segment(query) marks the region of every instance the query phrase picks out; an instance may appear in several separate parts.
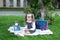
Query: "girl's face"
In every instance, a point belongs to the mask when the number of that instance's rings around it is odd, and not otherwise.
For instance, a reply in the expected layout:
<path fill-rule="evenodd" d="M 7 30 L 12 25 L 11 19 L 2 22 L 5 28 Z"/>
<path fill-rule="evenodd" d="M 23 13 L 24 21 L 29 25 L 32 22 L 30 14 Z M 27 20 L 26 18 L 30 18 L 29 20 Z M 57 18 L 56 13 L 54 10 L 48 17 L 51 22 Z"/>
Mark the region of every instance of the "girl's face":
<path fill-rule="evenodd" d="M 27 14 L 27 21 L 32 21 L 32 14 Z"/>

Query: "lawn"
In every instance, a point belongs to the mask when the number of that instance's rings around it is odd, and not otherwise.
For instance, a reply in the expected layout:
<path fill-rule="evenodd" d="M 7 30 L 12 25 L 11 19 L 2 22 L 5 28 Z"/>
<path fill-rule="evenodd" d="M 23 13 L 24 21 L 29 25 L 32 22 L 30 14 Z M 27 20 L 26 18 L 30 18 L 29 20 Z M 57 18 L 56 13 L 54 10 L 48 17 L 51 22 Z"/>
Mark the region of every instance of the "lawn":
<path fill-rule="evenodd" d="M 23 25 L 24 27 L 24 17 L 20 16 L 0 16 L 0 40 L 60 40 L 60 17 L 59 16 L 55 18 L 55 20 L 53 24 L 54 25 L 49 25 L 49 29 L 51 29 L 52 30 L 54 34 L 52 35 L 44 35 L 32 36 L 24 36 L 26 37 L 15 36 L 15 35 L 8 32 L 9 25 L 10 26 L 12 26 L 14 22 L 14 21 L 18 21 L 22 27 Z"/>

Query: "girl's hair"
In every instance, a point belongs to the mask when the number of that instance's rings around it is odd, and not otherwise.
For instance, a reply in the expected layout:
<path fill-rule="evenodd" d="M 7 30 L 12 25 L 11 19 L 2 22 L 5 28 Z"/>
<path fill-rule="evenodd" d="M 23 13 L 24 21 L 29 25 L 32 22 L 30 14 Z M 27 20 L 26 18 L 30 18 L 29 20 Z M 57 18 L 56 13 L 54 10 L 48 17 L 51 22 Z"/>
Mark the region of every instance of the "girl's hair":
<path fill-rule="evenodd" d="M 35 20 L 34 14 L 30 13 L 28 13 L 28 14 L 32 14 L 31 18 L 32 16 L 32 22 L 36 21 Z M 27 13 L 25 17 L 25 23 L 27 21 Z"/>

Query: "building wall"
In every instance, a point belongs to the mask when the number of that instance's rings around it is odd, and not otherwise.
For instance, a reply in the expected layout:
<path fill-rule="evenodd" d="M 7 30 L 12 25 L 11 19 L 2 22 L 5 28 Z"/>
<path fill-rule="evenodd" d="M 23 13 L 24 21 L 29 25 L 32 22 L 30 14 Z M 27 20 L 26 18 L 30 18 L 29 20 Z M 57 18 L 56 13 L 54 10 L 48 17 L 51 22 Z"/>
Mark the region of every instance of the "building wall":
<path fill-rule="evenodd" d="M 22 0 L 20 0 L 19 6 L 20 5 L 19 7 L 26 7 L 26 1 Z M 17 4 L 18 3 L 17 0 L 13 0 L 13 7 L 12 5 L 13 8 L 17 8 L 18 7 Z M 11 7 L 11 2 L 10 0 L 5 0 L 6 2 L 6 7 Z M 0 7 L 4 7 L 3 4 L 3 0 L 0 0 Z"/>
<path fill-rule="evenodd" d="M 0 7 L 3 7 L 3 0 L 0 0 Z"/>
<path fill-rule="evenodd" d="M 9 0 L 6 0 L 6 7 L 10 7 L 10 3 Z"/>

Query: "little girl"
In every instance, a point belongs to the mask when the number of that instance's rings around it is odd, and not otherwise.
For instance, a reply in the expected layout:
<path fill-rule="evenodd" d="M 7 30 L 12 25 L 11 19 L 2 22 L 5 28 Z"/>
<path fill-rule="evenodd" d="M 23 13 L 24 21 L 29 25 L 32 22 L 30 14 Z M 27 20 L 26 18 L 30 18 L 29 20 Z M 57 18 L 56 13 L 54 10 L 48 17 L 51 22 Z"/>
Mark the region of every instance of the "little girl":
<path fill-rule="evenodd" d="M 35 25 L 35 21 L 34 14 L 29 13 L 29 14 L 26 15 L 25 20 L 25 24 L 24 33 L 27 34 L 34 33 L 36 29 Z"/>

